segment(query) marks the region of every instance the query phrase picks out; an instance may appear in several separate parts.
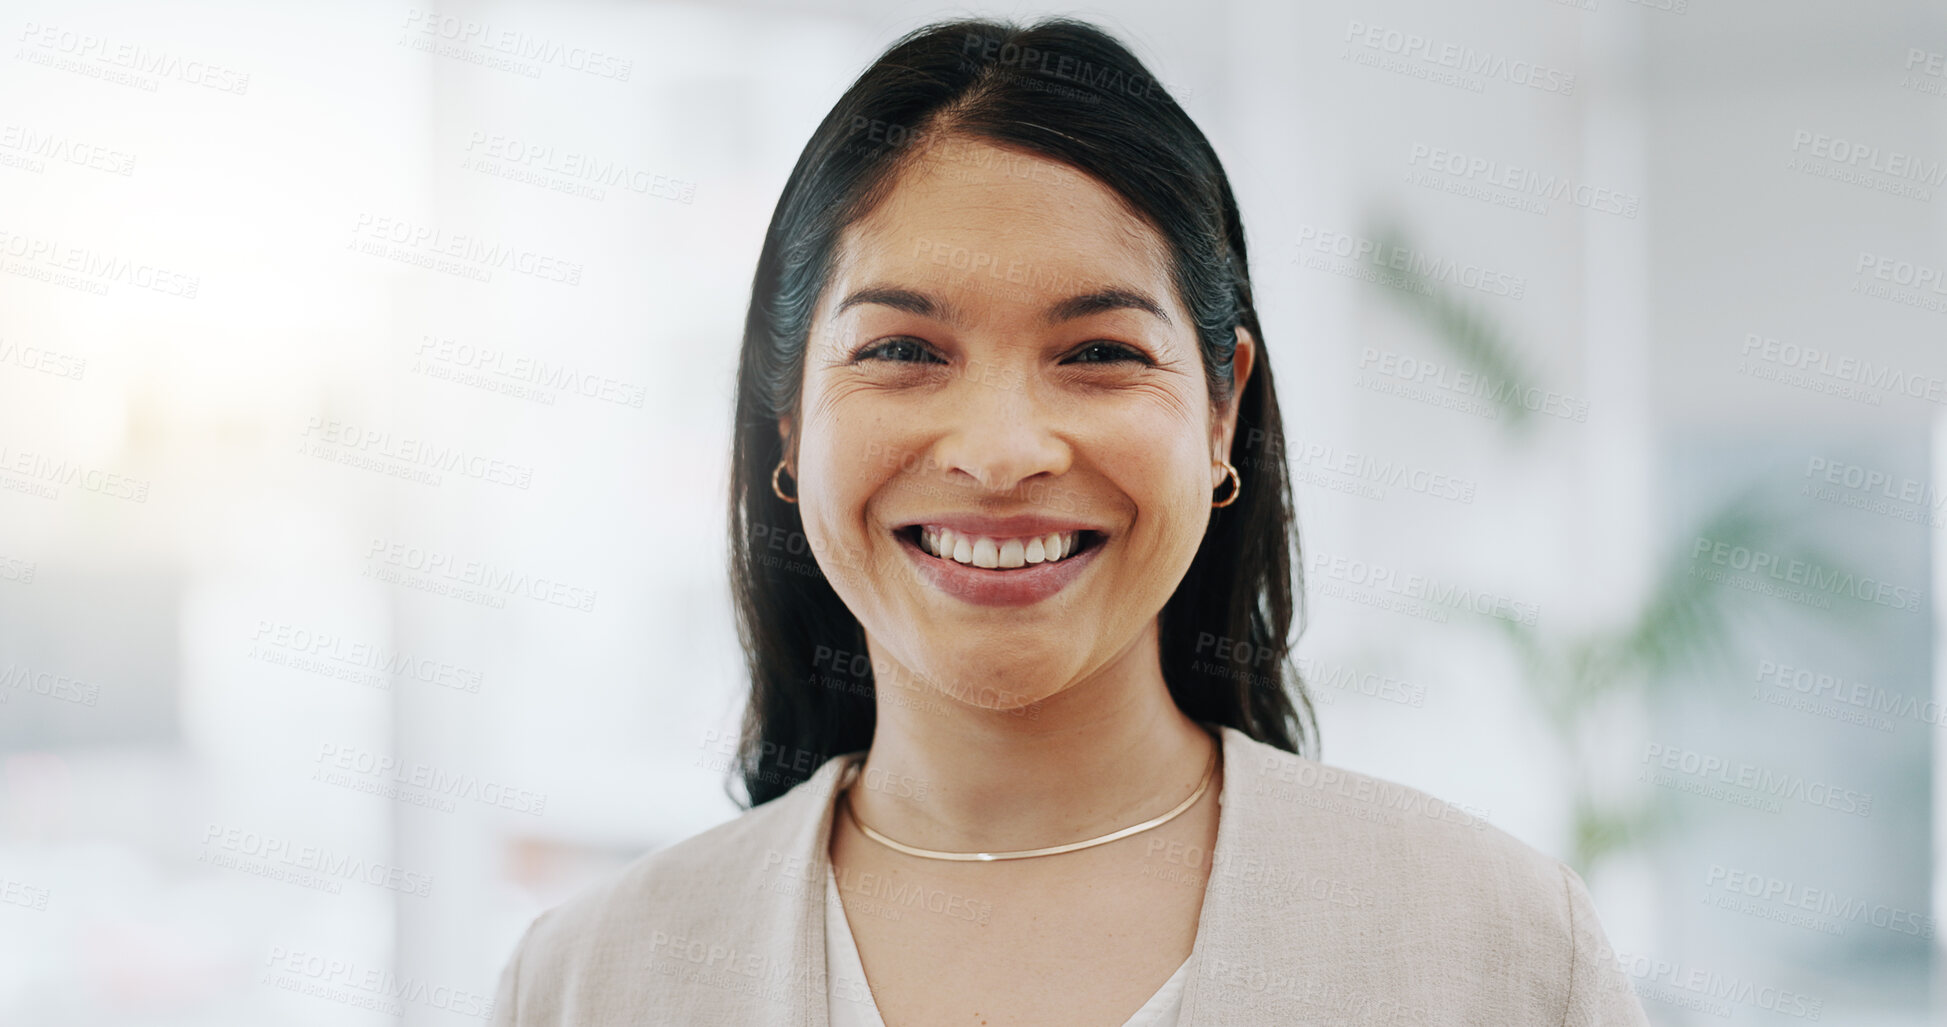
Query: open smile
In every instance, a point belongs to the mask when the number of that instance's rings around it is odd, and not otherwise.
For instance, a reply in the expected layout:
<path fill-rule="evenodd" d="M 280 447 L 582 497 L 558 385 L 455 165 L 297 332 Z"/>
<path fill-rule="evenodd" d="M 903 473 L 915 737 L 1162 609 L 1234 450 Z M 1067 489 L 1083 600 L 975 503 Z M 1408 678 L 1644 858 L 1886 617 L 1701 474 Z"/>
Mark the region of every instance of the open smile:
<path fill-rule="evenodd" d="M 938 589 L 964 601 L 981 606 L 1027 606 L 1059 593 L 1089 567 L 1108 541 L 1103 533 L 1089 529 L 1004 539 L 970 535 L 913 523 L 892 532 L 923 578 Z"/>

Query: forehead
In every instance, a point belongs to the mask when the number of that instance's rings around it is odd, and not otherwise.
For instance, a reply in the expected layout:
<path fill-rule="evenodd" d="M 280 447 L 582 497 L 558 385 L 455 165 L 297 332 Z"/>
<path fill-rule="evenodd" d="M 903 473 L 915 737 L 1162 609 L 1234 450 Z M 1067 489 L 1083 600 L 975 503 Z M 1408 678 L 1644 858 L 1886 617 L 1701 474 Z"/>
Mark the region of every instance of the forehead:
<path fill-rule="evenodd" d="M 1136 287 L 1150 293 L 1175 313 L 1180 305 L 1169 285 L 1169 250 L 1162 236 L 1112 189 L 1075 168 L 1028 152 L 960 136 L 933 142 L 898 174 L 887 196 L 869 214 L 844 229 L 835 259 L 832 295 L 844 295 L 846 285 L 891 284 L 923 286 L 991 307 L 1035 307 L 1104 287 Z"/>

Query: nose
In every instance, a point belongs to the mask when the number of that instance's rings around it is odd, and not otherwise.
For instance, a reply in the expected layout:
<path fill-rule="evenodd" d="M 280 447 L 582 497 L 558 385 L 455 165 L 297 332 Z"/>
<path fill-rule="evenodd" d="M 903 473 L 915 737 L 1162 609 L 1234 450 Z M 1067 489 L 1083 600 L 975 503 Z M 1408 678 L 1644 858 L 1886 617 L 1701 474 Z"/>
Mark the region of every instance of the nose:
<path fill-rule="evenodd" d="M 1013 492 L 1040 476 L 1055 477 L 1066 471 L 1072 461 L 1072 450 L 1059 431 L 1054 413 L 1038 400 L 1026 380 L 987 381 L 969 377 L 952 385 L 939 396 L 944 428 L 934 443 L 933 463 L 952 478 L 969 479 L 983 490 L 996 493 Z"/>

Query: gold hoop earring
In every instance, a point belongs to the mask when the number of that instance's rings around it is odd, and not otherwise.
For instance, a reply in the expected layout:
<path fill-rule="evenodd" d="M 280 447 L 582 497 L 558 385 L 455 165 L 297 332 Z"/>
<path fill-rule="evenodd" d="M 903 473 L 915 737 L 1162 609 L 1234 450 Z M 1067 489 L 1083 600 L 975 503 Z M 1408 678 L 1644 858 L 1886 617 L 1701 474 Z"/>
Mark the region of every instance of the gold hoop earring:
<path fill-rule="evenodd" d="M 1241 493 L 1241 478 L 1236 468 L 1227 461 L 1223 461 L 1221 465 L 1225 470 L 1230 480 L 1234 484 L 1229 496 L 1221 501 L 1213 501 L 1211 505 L 1214 509 L 1227 506 L 1234 502 Z"/>
<path fill-rule="evenodd" d="M 797 503 L 796 496 L 787 495 L 783 492 L 780 482 L 780 474 L 785 470 L 785 463 L 782 459 L 773 472 L 771 479 L 774 492 L 778 497 L 788 503 Z"/>

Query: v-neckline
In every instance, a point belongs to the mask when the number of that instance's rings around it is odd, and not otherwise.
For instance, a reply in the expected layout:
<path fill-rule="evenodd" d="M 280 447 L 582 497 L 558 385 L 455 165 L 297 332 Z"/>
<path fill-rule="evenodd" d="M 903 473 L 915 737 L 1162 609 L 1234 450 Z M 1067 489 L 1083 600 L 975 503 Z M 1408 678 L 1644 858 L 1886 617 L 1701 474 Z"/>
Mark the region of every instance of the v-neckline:
<path fill-rule="evenodd" d="M 885 1027 L 874 1000 L 837 886 L 834 867 L 826 862 L 826 974 L 829 1003 L 852 1002 L 860 1005 L 859 1015 L 851 1021 L 862 1027 Z M 1121 1027 L 1147 1027 L 1152 1024 L 1175 1022 L 1159 1019 L 1166 1010 L 1180 1011 L 1182 993 L 1195 953 L 1194 949 L 1172 974 Z M 850 1027 L 834 1020 L 833 1027 Z"/>
<path fill-rule="evenodd" d="M 1228 854 L 1225 807 L 1227 794 L 1233 790 L 1231 755 L 1227 727 L 1200 721 L 1217 742 L 1222 784 L 1215 797 L 1218 807 L 1217 842 L 1211 854 L 1212 872 L 1206 882 L 1191 953 L 1122 1027 L 1149 1027 L 1153 1024 L 1177 1024 L 1191 1004 L 1192 976 L 1189 970 L 1204 946 L 1205 928 L 1213 919 L 1212 900 L 1219 856 Z M 858 983 L 856 990 L 864 996 L 862 1027 L 885 1027 L 874 1002 L 836 883 L 835 868 L 825 852 L 830 847 L 830 834 L 821 840 L 820 860 L 826 868 L 826 896 L 823 928 L 828 997 L 834 993 L 832 956 L 835 952 L 846 964 L 843 971 Z M 842 791 L 854 766 L 847 765 L 839 771 L 825 821 L 829 831 L 837 830 L 837 793 Z M 848 754 L 848 759 L 863 761 L 865 752 Z M 1164 1008 L 1172 1015 L 1163 1018 Z M 833 999 L 827 998 L 828 1009 Z"/>

